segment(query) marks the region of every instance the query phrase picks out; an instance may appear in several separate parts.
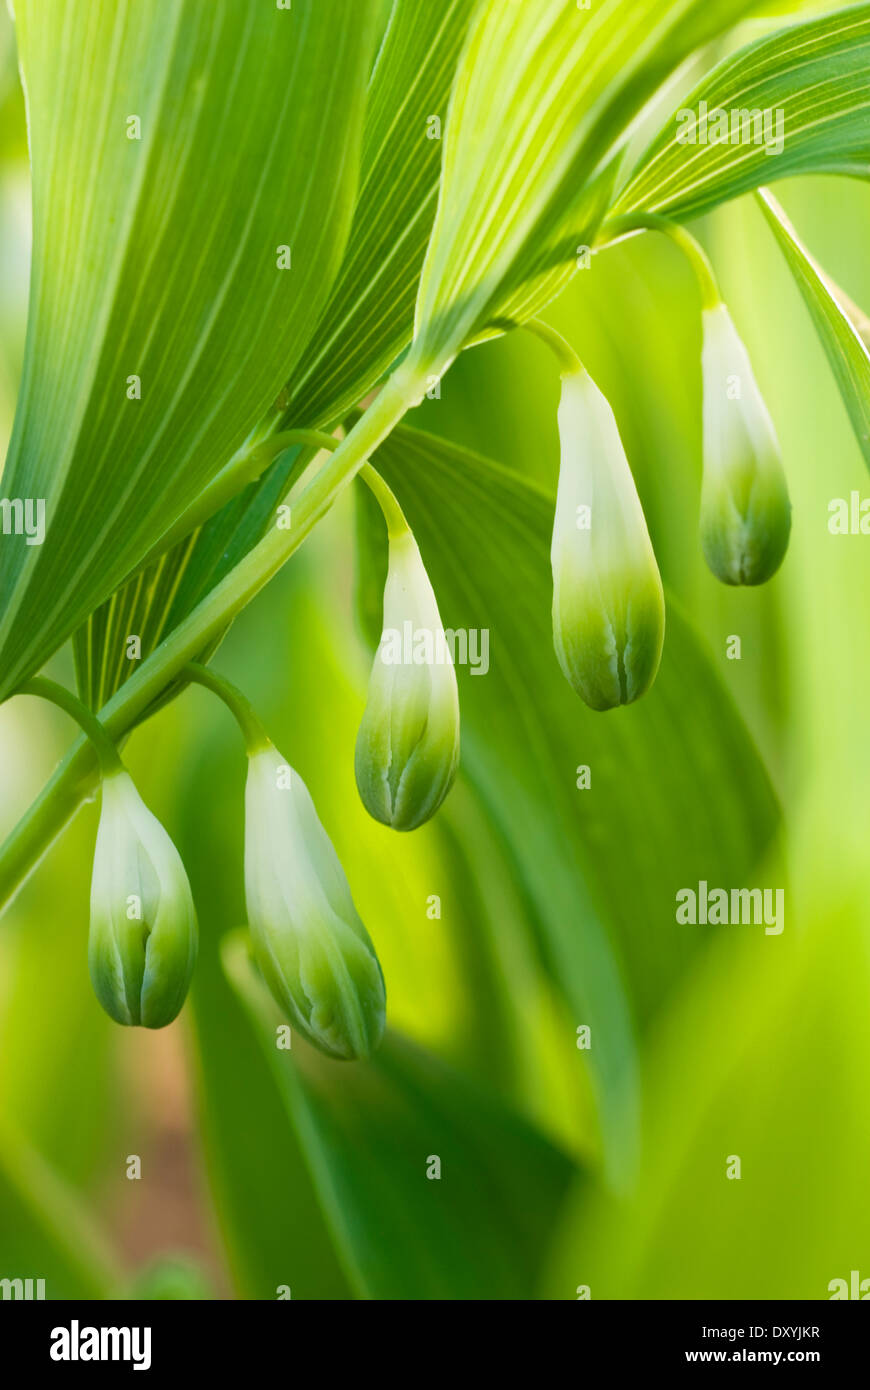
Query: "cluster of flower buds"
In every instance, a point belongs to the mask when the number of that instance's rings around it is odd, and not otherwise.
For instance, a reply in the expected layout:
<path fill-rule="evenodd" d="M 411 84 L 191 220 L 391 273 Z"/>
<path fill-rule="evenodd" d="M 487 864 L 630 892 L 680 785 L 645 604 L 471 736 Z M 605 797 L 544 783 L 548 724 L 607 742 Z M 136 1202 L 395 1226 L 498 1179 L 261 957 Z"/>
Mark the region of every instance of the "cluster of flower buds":
<path fill-rule="evenodd" d="M 375 948 L 356 910 L 345 874 L 304 782 L 281 757 L 240 692 L 200 666 L 187 672 L 221 697 L 234 713 L 245 737 L 249 760 L 246 791 L 245 890 L 254 956 L 274 996 L 303 1036 L 336 1060 L 366 1057 L 378 1046 L 385 1027 L 385 987 Z M 566 680 L 593 710 L 603 711 L 633 702 L 649 690 L 658 672 L 665 632 L 664 592 L 646 522 L 612 408 L 565 342 L 543 324 L 528 325 L 555 348 L 563 368 L 558 418 L 561 459 L 551 552 L 554 648 Z M 382 640 L 376 652 L 354 758 L 360 798 L 372 817 L 397 831 L 414 830 L 436 813 L 454 781 L 459 759 L 459 705 L 455 671 L 432 587 L 409 524 L 384 480 L 367 464 L 362 475 L 380 502 L 388 532 L 389 560 L 384 595 Z M 92 887 L 89 959 L 94 989 L 107 1012 L 120 1023 L 161 1027 L 176 1017 L 185 997 L 196 957 L 197 927 L 191 892 L 179 855 L 111 748 L 107 757 Z M 700 528 L 703 552 L 713 573 L 726 584 L 759 584 L 776 572 L 788 545 L 790 508 L 776 437 L 745 351 L 698 248 L 707 295 L 703 312 L 703 475 Z"/>
<path fill-rule="evenodd" d="M 305 786 L 259 729 L 250 744 L 246 798 L 245 883 L 248 918 L 255 958 L 274 996 L 304 1036 L 328 1055 L 342 1060 L 368 1056 L 380 1041 L 385 1025 L 385 989 L 374 947 L 356 910 L 344 872 Z M 197 922 L 190 886 L 176 847 L 140 797 L 128 773 L 119 765 L 105 771 L 92 881 L 89 965 L 95 993 L 108 1015 L 121 1024 L 160 1028 L 171 1022 L 181 1010 L 190 982 L 197 953 Z M 225 685 L 211 676 L 212 689 Z"/>
<path fill-rule="evenodd" d="M 187 674 L 223 698 L 239 722 L 248 750 L 245 825 L 245 894 L 254 957 L 275 999 L 307 1040 L 333 1059 L 368 1057 L 380 1042 L 385 1026 L 385 986 L 375 949 L 355 906 L 344 871 L 303 780 L 279 754 L 241 693 L 202 667 L 190 666 Z M 454 780 L 459 756 L 459 709 L 455 672 L 433 592 L 416 543 L 395 498 L 377 474 L 367 468 L 367 479 L 383 508 L 389 534 L 389 564 L 384 596 L 384 638 L 374 660 L 367 702 L 356 745 L 356 775 L 363 803 L 374 818 L 397 830 L 414 830 L 436 813 Z M 119 1023 L 161 1027 L 175 1019 L 187 993 L 196 956 L 197 928 L 190 886 L 176 848 L 142 801 L 118 760 L 106 769 L 94 867 L 89 955 L 93 986 L 104 1009 Z"/>
<path fill-rule="evenodd" d="M 540 323 L 534 329 L 554 346 L 565 364 L 559 416 L 561 460 L 552 545 L 554 647 L 562 670 L 574 689 L 592 709 L 603 711 L 634 701 L 651 687 L 657 673 L 663 645 L 665 611 L 662 585 L 641 505 L 612 410 L 607 401 L 555 332 Z M 707 297 L 703 311 L 703 476 L 699 527 L 703 552 L 712 573 L 727 585 L 757 585 L 769 579 L 783 561 L 790 533 L 790 504 L 775 431 L 753 375 L 747 352 L 717 291 L 705 258 L 695 249 Z M 681 231 L 682 245 L 691 240 Z"/>

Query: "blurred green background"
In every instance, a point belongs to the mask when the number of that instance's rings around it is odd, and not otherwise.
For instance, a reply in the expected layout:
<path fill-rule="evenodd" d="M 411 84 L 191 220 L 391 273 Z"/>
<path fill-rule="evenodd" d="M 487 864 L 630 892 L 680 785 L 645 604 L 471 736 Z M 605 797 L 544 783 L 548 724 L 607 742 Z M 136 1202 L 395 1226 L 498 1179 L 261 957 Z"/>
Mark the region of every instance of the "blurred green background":
<path fill-rule="evenodd" d="M 692 274 L 667 240 L 644 236 L 595 258 L 544 316 L 573 342 L 615 408 L 670 598 L 663 676 L 644 704 L 601 717 L 584 710 L 562 681 L 549 640 L 547 525 L 558 465 L 556 371 L 540 343 L 520 333 L 465 354 L 410 423 L 510 470 L 493 474 L 403 435 L 384 450 L 383 466 L 413 523 L 448 626 L 490 628 L 492 671 L 484 678 L 459 669 L 464 769 L 441 814 L 413 836 L 397 836 L 366 817 L 353 784 L 353 749 L 373 646 L 359 611 L 372 576 L 358 564 L 356 501 L 348 495 L 230 633 L 214 665 L 248 692 L 282 751 L 307 781 L 385 969 L 391 1039 L 375 1064 L 331 1064 L 294 1039 L 292 1057 L 277 1056 L 243 959 L 221 965 L 220 940 L 242 924 L 243 748 L 223 709 L 203 690 L 190 690 L 134 736 L 125 755 L 142 794 L 181 848 L 197 902 L 203 939 L 192 999 L 178 1023 L 158 1034 L 114 1027 L 93 999 L 86 967 L 88 892 L 97 806 L 86 806 L 19 895 L 0 926 L 0 1277 L 46 1278 L 48 1297 L 185 1297 L 558 1298 L 728 1298 L 827 1298 L 830 1280 L 870 1274 L 870 1225 L 864 1193 L 870 1144 L 868 899 L 867 538 L 828 533 L 828 501 L 870 488 L 848 420 L 803 303 L 752 197 L 698 225 L 779 431 L 795 511 L 791 546 L 783 569 L 764 590 L 727 591 L 704 568 L 696 536 L 700 473 L 700 323 Z M 6 11 L 0 29 L 0 433 L 10 435 L 26 314 L 29 213 L 25 128 Z M 775 190 L 810 249 L 856 302 L 870 307 L 870 189 L 831 177 L 788 181 Z M 59 712 L 20 697 L 0 707 L 0 838 L 10 830 L 70 742 L 72 728 Z M 674 892 L 705 877 L 712 885 L 786 887 L 785 931 L 777 938 L 751 926 L 681 927 L 674 922 Z M 62 653 L 50 673 L 72 685 L 72 662 Z M 726 660 L 728 636 L 741 636 L 741 660 Z M 580 764 L 592 767 L 591 790 L 574 785 Z M 575 1030 L 590 1025 L 592 1048 L 578 1050 Z M 725 1177 L 730 1155 L 741 1157 L 740 1180 Z M 129 1156 L 141 1157 L 141 1179 L 127 1178 Z"/>

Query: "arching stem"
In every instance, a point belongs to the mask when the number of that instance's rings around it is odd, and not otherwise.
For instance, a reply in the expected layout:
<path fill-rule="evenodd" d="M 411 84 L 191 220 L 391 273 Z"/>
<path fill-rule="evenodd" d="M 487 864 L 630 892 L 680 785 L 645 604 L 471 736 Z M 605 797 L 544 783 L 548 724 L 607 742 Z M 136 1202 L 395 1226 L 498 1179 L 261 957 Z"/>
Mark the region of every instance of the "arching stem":
<path fill-rule="evenodd" d="M 248 755 L 252 755 L 270 745 L 270 741 L 263 724 L 244 694 L 235 686 L 199 663 L 189 663 L 182 672 L 191 681 L 199 684 L 213 693 L 227 706 L 240 728 Z"/>
<path fill-rule="evenodd" d="M 112 775 L 124 770 L 122 761 L 115 745 L 101 723 L 87 706 L 72 693 L 58 683 L 44 677 L 34 677 L 20 686 L 16 694 L 28 694 L 47 700 L 63 710 L 76 721 L 92 743 L 97 753 L 103 775 Z"/>
<path fill-rule="evenodd" d="M 596 241 L 599 247 L 613 243 L 627 236 L 643 231 L 656 231 L 668 236 L 686 255 L 696 276 L 702 299 L 702 306 L 705 310 L 717 307 L 722 301 L 715 275 L 708 257 L 696 239 L 679 224 L 657 214 L 633 213 L 605 222 Z"/>
<path fill-rule="evenodd" d="M 584 370 L 580 358 L 565 338 L 556 330 L 539 319 L 531 318 L 518 326 L 535 335 L 549 347 L 558 360 L 562 377 L 575 375 Z"/>
<path fill-rule="evenodd" d="M 379 503 L 387 528 L 390 539 L 408 532 L 410 528 L 399 503 L 389 486 L 377 471 L 369 464 L 364 464 L 359 475 L 369 488 Z"/>

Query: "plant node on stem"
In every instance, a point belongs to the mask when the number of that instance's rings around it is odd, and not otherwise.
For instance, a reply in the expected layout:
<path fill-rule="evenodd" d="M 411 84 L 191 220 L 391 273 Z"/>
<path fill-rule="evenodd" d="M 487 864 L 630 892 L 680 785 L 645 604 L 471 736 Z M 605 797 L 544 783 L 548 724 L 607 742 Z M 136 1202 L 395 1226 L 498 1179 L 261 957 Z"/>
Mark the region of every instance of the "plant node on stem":
<path fill-rule="evenodd" d="M 292 526 L 286 530 L 274 526 L 168 635 L 100 711 L 100 721 L 110 738 L 119 740 L 136 725 L 186 665 L 197 658 L 282 567 L 303 542 L 374 451 L 425 393 L 425 379 L 404 363 L 395 370 L 379 394 L 317 474 L 307 482 L 304 476 L 288 496 L 292 499 Z M 93 791 L 97 771 L 94 751 L 83 737 L 71 749 L 44 789 L 0 848 L 0 909 L 6 905 L 84 800 Z"/>

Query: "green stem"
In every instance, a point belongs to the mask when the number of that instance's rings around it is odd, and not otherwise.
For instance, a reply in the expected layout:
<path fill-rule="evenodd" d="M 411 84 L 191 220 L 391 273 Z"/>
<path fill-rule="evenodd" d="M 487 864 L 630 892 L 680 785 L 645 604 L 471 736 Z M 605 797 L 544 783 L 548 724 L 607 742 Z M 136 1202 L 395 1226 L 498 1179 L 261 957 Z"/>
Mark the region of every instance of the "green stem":
<path fill-rule="evenodd" d="M 400 365 L 376 399 L 316 475 L 308 481 L 302 476 L 299 495 L 293 501 L 291 529 L 273 528 L 157 647 L 99 713 L 109 737 L 120 740 L 143 716 L 185 666 L 201 654 L 297 550 L 373 452 L 423 394 L 421 379 Z M 94 786 L 96 771 L 93 751 L 83 739 L 74 745 L 47 785 L 0 849 L 0 908 L 6 904 Z"/>
<path fill-rule="evenodd" d="M 387 526 L 388 534 L 391 539 L 408 532 L 410 528 L 398 501 L 386 482 L 370 464 L 366 464 L 360 471 L 360 475 L 378 501 Z"/>
<path fill-rule="evenodd" d="M 107 776 L 124 770 L 118 751 L 102 724 L 85 704 L 63 686 L 45 677 L 34 677 L 18 688 L 16 694 L 31 695 L 50 701 L 71 716 L 82 728 L 96 751 L 103 774 Z"/>
<path fill-rule="evenodd" d="M 149 564 L 210 519 L 213 515 L 242 491 L 244 487 L 257 480 L 275 459 L 292 447 L 306 447 L 334 449 L 338 442 L 332 436 L 316 430 L 294 429 L 275 434 L 259 442 L 226 466 L 199 495 L 191 505 L 162 536 L 146 557 L 143 566 Z"/>
<path fill-rule="evenodd" d="M 701 293 L 703 310 L 712 309 L 721 304 L 721 297 L 715 275 L 708 257 L 696 239 L 679 224 L 657 214 L 633 213 L 607 221 L 602 227 L 597 240 L 599 246 L 613 243 L 635 233 L 648 230 L 660 232 L 668 236 L 683 250 L 690 262 L 697 279 Z"/>
<path fill-rule="evenodd" d="M 241 730 L 247 752 L 250 756 L 269 746 L 271 742 L 261 721 L 250 703 L 242 692 L 235 686 L 199 663 L 189 663 L 184 669 L 183 673 L 188 679 L 205 687 L 221 699 L 233 715 Z"/>
<path fill-rule="evenodd" d="M 556 356 L 560 366 L 560 372 L 563 377 L 578 374 L 584 370 L 579 357 L 565 338 L 549 325 L 538 319 L 532 318 L 518 325 L 536 336 L 547 345 Z"/>
<path fill-rule="evenodd" d="M 359 471 L 359 477 L 364 481 L 379 503 L 390 537 L 407 532 L 410 528 L 398 501 L 386 482 L 370 463 L 364 463 Z M 331 436 L 322 435 L 321 447 L 333 451 L 337 450 L 340 441 Z"/>

